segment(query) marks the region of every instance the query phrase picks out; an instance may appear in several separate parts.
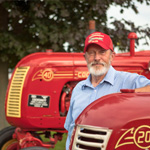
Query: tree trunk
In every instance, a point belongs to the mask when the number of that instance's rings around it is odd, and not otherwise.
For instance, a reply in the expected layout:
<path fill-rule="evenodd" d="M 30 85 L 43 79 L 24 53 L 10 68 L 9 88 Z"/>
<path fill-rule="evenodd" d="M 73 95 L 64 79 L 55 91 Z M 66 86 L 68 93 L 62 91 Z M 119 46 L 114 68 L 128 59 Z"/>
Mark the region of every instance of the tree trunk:
<path fill-rule="evenodd" d="M 5 127 L 9 125 L 8 124 L 5 117 L 5 101 L 6 91 L 8 83 L 8 64 L 9 63 L 0 61 L 0 130 Z"/>

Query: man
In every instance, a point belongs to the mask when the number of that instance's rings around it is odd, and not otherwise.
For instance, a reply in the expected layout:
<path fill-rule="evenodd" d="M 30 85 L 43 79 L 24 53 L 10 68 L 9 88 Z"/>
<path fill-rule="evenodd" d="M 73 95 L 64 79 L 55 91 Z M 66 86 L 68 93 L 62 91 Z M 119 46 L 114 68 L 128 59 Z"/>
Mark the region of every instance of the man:
<path fill-rule="evenodd" d="M 97 99 L 105 95 L 113 93 L 120 92 L 120 89 L 135 89 L 135 92 L 150 92 L 150 80 L 143 76 L 136 74 L 118 71 L 117 71 L 111 66 L 111 62 L 112 62 L 115 55 L 111 38 L 107 35 L 103 33 L 99 32 L 94 32 L 86 38 L 84 50 L 85 55 L 85 59 L 87 63 L 88 69 L 90 73 L 89 77 L 85 80 L 82 81 L 77 84 L 73 91 L 71 99 L 70 106 L 64 127 L 68 130 L 68 136 L 66 144 L 66 150 L 68 150 L 71 137 L 75 122 L 76 119 L 85 108 L 86 107 L 91 103 Z"/>

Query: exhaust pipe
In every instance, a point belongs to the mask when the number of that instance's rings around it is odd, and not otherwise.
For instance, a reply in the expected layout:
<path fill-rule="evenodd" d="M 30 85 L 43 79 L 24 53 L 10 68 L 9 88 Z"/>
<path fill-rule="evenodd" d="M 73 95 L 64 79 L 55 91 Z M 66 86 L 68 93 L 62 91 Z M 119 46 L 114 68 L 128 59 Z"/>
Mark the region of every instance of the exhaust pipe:
<path fill-rule="evenodd" d="M 90 34 L 96 31 L 95 28 L 95 20 L 90 20 L 89 23 L 89 34 Z"/>
<path fill-rule="evenodd" d="M 128 37 L 130 40 L 130 56 L 134 56 L 135 54 L 135 39 L 137 39 L 138 38 L 136 33 L 132 32 L 131 31 L 128 35 Z"/>

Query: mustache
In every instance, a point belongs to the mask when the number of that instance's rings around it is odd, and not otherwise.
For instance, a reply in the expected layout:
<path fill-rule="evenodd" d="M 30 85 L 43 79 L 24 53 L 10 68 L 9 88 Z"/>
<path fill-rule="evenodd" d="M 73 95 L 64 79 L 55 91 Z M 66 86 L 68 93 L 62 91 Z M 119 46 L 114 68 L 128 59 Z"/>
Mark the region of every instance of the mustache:
<path fill-rule="evenodd" d="M 105 63 L 103 62 L 94 62 L 96 61 L 92 62 L 91 61 L 90 66 L 95 65 L 101 65 L 105 66 Z"/>

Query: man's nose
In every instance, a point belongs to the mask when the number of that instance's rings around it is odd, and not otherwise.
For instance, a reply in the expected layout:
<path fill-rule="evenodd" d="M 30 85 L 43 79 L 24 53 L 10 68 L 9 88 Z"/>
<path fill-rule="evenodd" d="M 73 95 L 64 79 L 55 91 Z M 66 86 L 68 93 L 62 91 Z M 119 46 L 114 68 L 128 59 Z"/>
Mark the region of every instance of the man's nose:
<path fill-rule="evenodd" d="M 101 59 L 101 57 L 100 53 L 96 52 L 95 55 L 95 60 L 97 60 Z"/>

